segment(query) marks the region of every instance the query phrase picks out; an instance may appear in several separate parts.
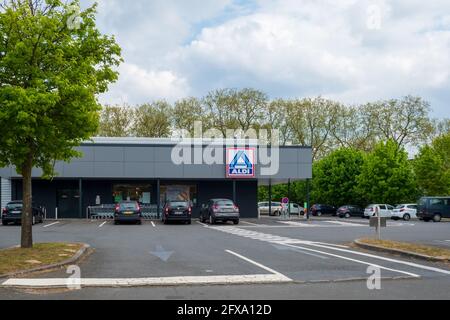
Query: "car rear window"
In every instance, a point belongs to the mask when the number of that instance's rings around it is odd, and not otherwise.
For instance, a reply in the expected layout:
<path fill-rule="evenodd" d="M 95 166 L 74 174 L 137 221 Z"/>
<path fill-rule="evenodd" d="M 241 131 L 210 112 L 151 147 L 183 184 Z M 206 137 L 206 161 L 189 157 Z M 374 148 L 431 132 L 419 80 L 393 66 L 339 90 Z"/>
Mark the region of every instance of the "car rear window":
<path fill-rule="evenodd" d="M 14 203 L 12 204 L 7 204 L 6 208 L 9 210 L 13 210 L 22 209 L 22 205 L 23 207 L 22 203 Z"/>
<path fill-rule="evenodd" d="M 405 207 L 405 205 L 398 205 L 394 208 L 397 209 L 401 209 Z"/>
<path fill-rule="evenodd" d="M 216 202 L 217 205 L 222 206 L 232 206 L 235 204 L 230 200 L 220 200 Z"/>
<path fill-rule="evenodd" d="M 184 206 L 185 207 L 189 206 L 189 202 L 183 201 L 172 201 L 174 202 L 169 202 L 170 207 L 171 206 L 178 207 Z"/>
<path fill-rule="evenodd" d="M 121 203 L 120 205 L 120 209 L 125 210 L 133 209 L 137 209 L 137 204 L 135 202 L 131 202 L 129 203 Z"/>

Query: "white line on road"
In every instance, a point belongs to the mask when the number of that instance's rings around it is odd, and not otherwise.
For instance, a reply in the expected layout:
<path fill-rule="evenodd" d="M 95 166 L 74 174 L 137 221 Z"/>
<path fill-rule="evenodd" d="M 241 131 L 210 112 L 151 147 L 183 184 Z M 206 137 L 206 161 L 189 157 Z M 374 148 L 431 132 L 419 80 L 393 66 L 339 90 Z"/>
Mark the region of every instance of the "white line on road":
<path fill-rule="evenodd" d="M 157 226 L 155 224 L 152 220 L 151 222 L 152 226 L 155 227 Z"/>
<path fill-rule="evenodd" d="M 239 222 L 254 226 L 260 226 L 260 224 L 251 223 L 246 221 L 241 221 Z"/>
<path fill-rule="evenodd" d="M 61 223 L 59 222 L 55 222 L 44 226 L 42 227 L 45 228 Z"/>
<path fill-rule="evenodd" d="M 291 247 L 313 252 L 325 255 L 328 255 L 333 257 L 350 261 L 362 264 L 376 267 L 382 269 L 395 272 L 404 274 L 412 277 L 419 278 L 420 278 L 420 276 L 416 274 L 408 272 L 390 268 L 379 265 L 372 263 L 347 257 L 334 254 L 318 250 L 303 247 L 294 245 L 286 244 L 282 244 L 285 246 Z"/>
<path fill-rule="evenodd" d="M 433 267 L 431 267 L 414 263 L 395 259 L 364 253 L 351 250 L 344 249 L 328 246 L 323 245 L 311 242 L 310 245 L 323 248 L 335 250 L 337 251 L 349 253 L 363 256 L 382 260 L 406 265 L 417 268 L 426 270 L 445 274 L 450 275 L 450 271 Z"/>
<path fill-rule="evenodd" d="M 106 221 L 104 222 L 97 227 L 100 228 L 101 228 L 108 222 Z"/>
<path fill-rule="evenodd" d="M 208 225 L 199 221 L 197 221 L 197 223 L 205 227 L 208 227 Z"/>
<path fill-rule="evenodd" d="M 284 278 L 288 281 L 292 281 L 291 279 L 276 271 L 257 262 L 243 256 L 230 250 L 225 250 L 226 252 L 231 254 L 239 258 L 252 264 L 269 272 L 275 275 L 277 275 Z"/>
<path fill-rule="evenodd" d="M 255 284 L 281 283 L 292 282 L 289 278 L 276 274 L 255 274 L 253 275 L 230 275 L 208 276 L 165 277 L 145 278 L 117 278 L 113 279 L 103 278 L 96 279 L 92 278 L 79 279 L 80 287 L 130 287 L 153 286 L 166 286 L 189 285 L 210 285 Z M 55 278 L 50 279 L 10 279 L 2 283 L 0 287 L 25 288 L 65 288 L 69 285 L 73 285 L 73 279 Z"/>

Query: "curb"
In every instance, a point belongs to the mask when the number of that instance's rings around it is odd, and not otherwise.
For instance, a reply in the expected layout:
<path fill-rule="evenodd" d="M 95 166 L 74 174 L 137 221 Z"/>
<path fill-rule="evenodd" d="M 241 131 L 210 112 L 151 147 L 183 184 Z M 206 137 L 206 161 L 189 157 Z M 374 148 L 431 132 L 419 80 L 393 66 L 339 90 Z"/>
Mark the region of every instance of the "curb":
<path fill-rule="evenodd" d="M 16 272 L 0 275 L 0 279 L 10 278 L 15 277 L 19 277 L 27 274 L 44 271 L 51 270 L 63 267 L 63 266 L 75 264 L 78 261 L 86 254 L 91 247 L 89 244 L 83 243 L 79 243 L 83 245 L 83 247 L 72 257 L 71 258 L 58 263 L 42 266 L 34 268 Z"/>
<path fill-rule="evenodd" d="M 449 260 L 445 258 L 434 257 L 426 255 L 403 250 L 399 249 L 386 248 L 381 246 L 364 243 L 359 240 L 361 239 L 356 239 L 353 243 L 359 247 L 364 249 L 390 253 L 399 254 L 407 257 L 411 257 L 423 260 L 435 262 L 448 262 Z"/>

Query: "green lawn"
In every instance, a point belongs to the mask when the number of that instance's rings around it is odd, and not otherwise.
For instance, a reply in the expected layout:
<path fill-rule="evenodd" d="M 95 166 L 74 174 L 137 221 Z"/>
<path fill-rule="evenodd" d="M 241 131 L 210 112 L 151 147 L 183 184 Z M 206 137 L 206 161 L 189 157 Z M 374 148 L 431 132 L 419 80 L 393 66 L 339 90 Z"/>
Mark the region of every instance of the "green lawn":
<path fill-rule="evenodd" d="M 0 250 L 0 275 L 26 270 L 38 267 L 52 264 L 62 262 L 74 256 L 83 245 L 81 244 L 59 243 L 40 243 L 35 245 L 32 249 L 13 248 Z"/>

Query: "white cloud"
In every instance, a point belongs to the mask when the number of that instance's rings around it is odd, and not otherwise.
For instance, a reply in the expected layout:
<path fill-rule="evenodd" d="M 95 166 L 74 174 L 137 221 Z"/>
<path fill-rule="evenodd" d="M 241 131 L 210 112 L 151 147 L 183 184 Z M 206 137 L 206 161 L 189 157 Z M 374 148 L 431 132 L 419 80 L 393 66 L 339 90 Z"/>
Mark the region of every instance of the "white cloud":
<path fill-rule="evenodd" d="M 120 79 L 118 83 L 113 85 L 108 93 L 101 97 L 101 102 L 112 104 L 129 104 L 133 105 L 158 99 L 166 100 L 172 102 L 186 96 L 189 91 L 186 80 L 178 76 L 171 71 L 157 71 L 153 70 L 149 71 L 143 69 L 136 65 L 125 63 L 120 68 Z"/>
<path fill-rule="evenodd" d="M 266 91 L 273 97 L 285 97 L 321 95 L 352 103 L 417 94 L 432 102 L 438 116 L 448 116 L 447 103 L 450 97 L 450 2 L 446 0 L 423 1 L 417 0 L 341 0 L 254 0 L 242 1 L 224 0 L 216 1 L 146 0 L 132 1 L 109 0 L 101 3 L 99 21 L 103 31 L 116 34 L 119 42 L 122 46 L 127 64 L 122 67 L 120 80 L 103 99 L 125 99 L 130 103 L 143 102 L 166 96 L 169 100 L 184 95 L 204 95 L 210 90 L 222 87 L 252 87 Z"/>

